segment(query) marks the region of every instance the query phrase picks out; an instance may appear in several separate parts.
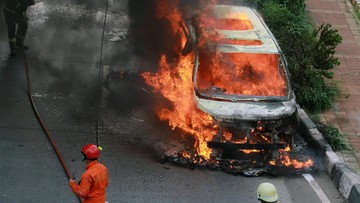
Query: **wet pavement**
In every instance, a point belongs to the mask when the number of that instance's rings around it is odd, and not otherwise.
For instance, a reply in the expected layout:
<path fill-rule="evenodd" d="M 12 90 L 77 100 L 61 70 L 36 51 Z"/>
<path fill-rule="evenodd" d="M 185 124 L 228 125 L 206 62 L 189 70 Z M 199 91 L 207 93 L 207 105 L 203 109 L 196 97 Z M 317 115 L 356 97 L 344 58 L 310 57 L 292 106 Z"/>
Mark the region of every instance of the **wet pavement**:
<path fill-rule="evenodd" d="M 336 153 L 355 171 L 360 175 L 360 99 L 360 23 L 359 19 L 356 15 L 352 2 L 356 2 L 349 0 L 308 0 L 306 3 L 311 16 L 313 17 L 314 21 L 317 25 L 324 23 L 330 23 L 334 28 L 338 30 L 343 39 L 342 43 L 338 45 L 335 56 L 339 58 L 340 66 L 334 69 L 334 79 L 338 84 L 342 92 L 331 109 L 320 114 L 321 122 L 337 127 L 345 136 L 347 142 L 352 149 L 339 152 Z"/>

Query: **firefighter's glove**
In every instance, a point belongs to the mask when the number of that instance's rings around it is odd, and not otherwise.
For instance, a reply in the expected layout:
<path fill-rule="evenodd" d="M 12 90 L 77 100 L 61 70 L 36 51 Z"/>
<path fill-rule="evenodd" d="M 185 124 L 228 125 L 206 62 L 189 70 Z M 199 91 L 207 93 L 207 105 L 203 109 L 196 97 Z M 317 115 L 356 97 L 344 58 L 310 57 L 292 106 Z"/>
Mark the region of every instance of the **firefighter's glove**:
<path fill-rule="evenodd" d="M 70 186 L 76 184 L 76 180 L 74 179 L 69 179 L 69 184 Z"/>

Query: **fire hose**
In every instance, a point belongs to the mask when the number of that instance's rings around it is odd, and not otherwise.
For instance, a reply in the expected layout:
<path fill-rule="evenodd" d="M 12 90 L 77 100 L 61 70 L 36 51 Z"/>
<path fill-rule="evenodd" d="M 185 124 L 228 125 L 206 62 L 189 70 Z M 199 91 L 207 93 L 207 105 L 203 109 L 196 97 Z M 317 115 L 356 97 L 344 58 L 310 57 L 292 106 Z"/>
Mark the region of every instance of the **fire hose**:
<path fill-rule="evenodd" d="M 55 141 L 50 133 L 43 120 L 38 111 L 32 96 L 32 90 L 30 81 L 30 77 L 28 65 L 28 61 L 24 50 L 24 46 L 20 47 L 23 55 L 23 59 L 25 70 L 27 86 L 27 91 L 30 102 L 35 115 L 45 134 L 53 149 L 65 172 L 68 179 L 72 178 L 70 171 L 65 162 L 65 161 L 56 144 Z M 103 45 L 104 37 L 106 20 L 108 11 L 109 4 L 107 0 L 106 1 L 106 10 L 103 24 L 103 28 L 101 46 L 100 60 L 99 79 L 99 84 L 101 83 L 102 79 L 102 65 Z M 98 145 L 99 114 L 99 104 L 100 99 L 98 99 L 97 107 L 96 112 L 96 119 L 97 121 L 96 126 L 96 144 Z M 80 203 L 81 202 L 82 202 L 80 197 L 76 195 Z M 97 93 L 101 94 L 100 92 L 101 88 L 100 89 Z"/>
<path fill-rule="evenodd" d="M 31 86 L 30 81 L 29 71 L 27 58 L 22 46 L 21 50 L 22 49 L 24 64 L 26 76 L 27 83 L 28 95 L 31 105 L 35 115 L 45 134 L 53 148 L 66 174 L 68 179 L 72 178 L 69 170 L 65 162 L 63 157 L 58 149 L 58 148 L 54 140 L 49 131 L 44 123 L 42 118 L 39 113 L 33 99 L 32 94 L 32 90 Z M 81 201 L 81 200 L 79 196 L 77 196 L 79 201 L 80 203 Z"/>

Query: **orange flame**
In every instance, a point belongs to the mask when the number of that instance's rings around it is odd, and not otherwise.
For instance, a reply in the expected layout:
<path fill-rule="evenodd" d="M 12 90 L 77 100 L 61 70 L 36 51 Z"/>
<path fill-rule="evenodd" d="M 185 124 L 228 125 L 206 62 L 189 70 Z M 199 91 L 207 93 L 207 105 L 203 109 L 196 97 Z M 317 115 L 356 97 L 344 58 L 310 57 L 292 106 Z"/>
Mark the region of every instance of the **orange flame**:
<path fill-rule="evenodd" d="M 284 75 L 279 70 L 279 54 L 241 53 L 222 53 L 208 50 L 208 42 L 222 44 L 241 45 L 246 46 L 250 45 L 255 46 L 262 45 L 261 40 L 246 40 L 225 38 L 216 30 L 250 30 L 254 28 L 248 18 L 247 14 L 243 13 L 229 13 L 224 15 L 224 18 L 219 19 L 214 16 L 210 6 L 200 16 L 196 22 L 199 28 L 199 68 L 196 80 L 197 88 L 201 90 L 206 90 L 214 86 L 220 88 L 227 94 L 236 94 L 262 96 L 287 96 L 287 83 Z"/>
<path fill-rule="evenodd" d="M 236 53 L 221 53 L 217 52 L 216 54 L 203 52 L 199 57 L 200 63 L 197 78 L 196 77 L 197 84 L 197 88 L 204 90 L 208 89 L 212 86 L 218 87 L 224 90 L 225 93 L 230 94 L 254 95 L 259 96 L 286 96 L 287 92 L 286 83 L 284 78 L 278 70 L 278 56 L 273 54 L 258 54 Z"/>
<path fill-rule="evenodd" d="M 253 152 L 258 153 L 262 150 L 248 149 L 250 150 L 241 150 L 242 152 L 247 154 L 251 153 L 255 153 Z"/>
<path fill-rule="evenodd" d="M 177 0 L 167 1 L 169 0 L 158 0 L 157 5 L 156 14 L 157 18 L 163 19 L 167 19 L 171 26 L 173 35 L 177 35 L 181 37 L 180 44 L 180 46 L 176 46 L 173 48 L 180 48 L 180 49 L 184 47 L 186 42 L 186 36 L 182 34 L 182 28 L 179 24 L 184 24 L 183 18 L 177 6 L 178 2 Z"/>
<path fill-rule="evenodd" d="M 249 20 L 247 14 L 245 13 L 229 13 L 225 15 L 225 18 L 217 18 L 213 16 L 212 17 L 211 10 L 210 12 L 205 14 L 205 16 L 203 16 L 206 27 L 211 29 L 226 30 L 253 30 L 253 26 Z"/>
<path fill-rule="evenodd" d="M 177 7 L 177 5 L 178 1 L 172 1 L 162 0 L 158 0 L 157 5 L 156 16 L 159 18 L 163 18 L 168 19 L 168 20 L 171 24 L 171 25 L 173 32 L 174 33 L 175 33 L 180 29 L 179 24 L 179 22 L 182 22 L 182 16 L 180 12 Z"/>
<path fill-rule="evenodd" d="M 295 159 L 291 159 L 289 155 L 288 155 L 286 150 L 290 150 L 287 148 L 284 150 L 280 150 L 280 157 L 277 161 L 280 161 L 282 165 L 287 166 L 287 167 L 291 166 L 297 169 L 303 168 L 307 168 L 312 167 L 314 163 L 313 162 L 311 159 L 306 160 L 308 161 L 302 162 Z M 268 162 L 270 163 L 268 164 L 272 165 L 276 165 L 276 161 L 275 160 L 272 160 Z"/>
<path fill-rule="evenodd" d="M 159 92 L 174 105 L 172 108 L 163 108 L 156 112 L 158 116 L 161 120 L 167 120 L 172 129 L 179 128 L 192 135 L 194 135 L 197 140 L 196 146 L 198 154 L 208 158 L 210 157 L 211 151 L 207 146 L 207 141 L 211 140 L 213 135 L 216 133 L 217 127 L 213 122 L 212 117 L 209 115 L 204 113 L 197 108 L 193 96 L 192 70 L 194 58 L 192 54 L 185 56 L 181 56 L 178 62 L 174 64 L 167 64 L 165 56 L 162 56 L 160 61 L 159 68 L 160 68 L 158 72 L 154 74 L 147 72 L 142 74 L 147 84 L 151 85 L 154 89 L 154 92 Z"/>

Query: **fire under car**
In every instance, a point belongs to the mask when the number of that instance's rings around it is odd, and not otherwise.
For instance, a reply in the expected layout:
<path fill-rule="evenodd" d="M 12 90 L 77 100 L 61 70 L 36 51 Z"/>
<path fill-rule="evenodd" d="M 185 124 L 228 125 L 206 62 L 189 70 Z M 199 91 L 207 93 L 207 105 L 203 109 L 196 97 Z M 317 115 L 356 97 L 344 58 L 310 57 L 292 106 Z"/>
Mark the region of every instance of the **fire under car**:
<path fill-rule="evenodd" d="M 222 5 L 213 5 L 209 10 L 189 21 L 185 27 L 188 34 L 188 41 L 192 42 L 192 49 L 196 56 L 193 77 L 195 99 L 198 109 L 212 116 L 219 128 L 218 133 L 208 143 L 208 147 L 213 149 L 213 157 L 221 157 L 235 151 L 245 152 L 250 151 L 264 152 L 276 156 L 279 149 L 291 149 L 293 145 L 293 139 L 299 124 L 295 96 L 290 84 L 289 74 L 284 56 L 275 38 L 259 14 L 252 8 L 244 6 Z"/>

